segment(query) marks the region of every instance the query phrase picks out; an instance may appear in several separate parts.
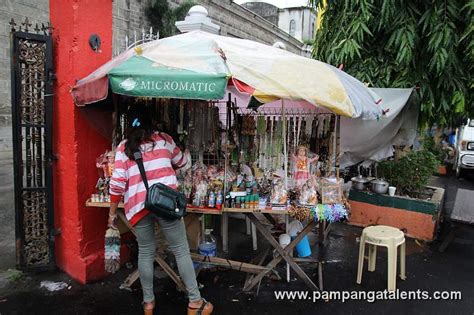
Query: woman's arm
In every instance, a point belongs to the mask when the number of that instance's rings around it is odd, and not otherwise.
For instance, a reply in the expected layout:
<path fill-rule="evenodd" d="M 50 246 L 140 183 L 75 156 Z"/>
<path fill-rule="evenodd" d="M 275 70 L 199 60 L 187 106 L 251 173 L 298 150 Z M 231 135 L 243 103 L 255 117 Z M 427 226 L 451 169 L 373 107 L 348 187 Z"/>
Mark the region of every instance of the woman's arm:
<path fill-rule="evenodd" d="M 113 173 L 111 179 L 110 177 L 109 191 L 111 198 L 115 198 L 112 196 L 123 196 L 125 191 L 128 180 L 128 171 L 127 173 L 128 168 L 125 162 L 127 158 L 125 154 L 122 150 L 117 149 L 115 157 L 115 161 Z"/>
<path fill-rule="evenodd" d="M 117 229 L 116 223 L 118 204 L 119 206 L 119 202 L 113 202 L 113 200 L 110 204 L 109 216 L 108 221 L 108 227 L 110 227 L 116 229 Z"/>
<path fill-rule="evenodd" d="M 171 147 L 172 152 L 172 156 L 171 161 L 174 168 L 177 169 L 181 168 L 186 165 L 187 161 L 187 157 L 186 156 L 176 144 L 172 138 L 170 136 L 171 140 L 171 144 L 172 148 Z"/>

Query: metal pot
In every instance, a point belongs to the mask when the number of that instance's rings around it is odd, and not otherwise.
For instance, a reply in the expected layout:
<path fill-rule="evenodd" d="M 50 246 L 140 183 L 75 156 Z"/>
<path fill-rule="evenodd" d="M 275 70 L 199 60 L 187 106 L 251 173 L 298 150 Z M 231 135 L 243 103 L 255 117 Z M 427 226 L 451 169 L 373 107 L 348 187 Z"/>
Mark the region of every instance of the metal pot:
<path fill-rule="evenodd" d="M 369 179 L 361 175 L 357 175 L 359 176 L 354 177 L 351 179 L 352 183 L 352 187 L 353 189 L 361 191 L 366 189 L 367 186 L 370 181 Z"/>
<path fill-rule="evenodd" d="M 389 184 L 388 182 L 382 179 L 376 179 L 372 181 L 371 182 L 371 188 L 374 193 L 381 194 L 386 194 L 388 190 Z"/>

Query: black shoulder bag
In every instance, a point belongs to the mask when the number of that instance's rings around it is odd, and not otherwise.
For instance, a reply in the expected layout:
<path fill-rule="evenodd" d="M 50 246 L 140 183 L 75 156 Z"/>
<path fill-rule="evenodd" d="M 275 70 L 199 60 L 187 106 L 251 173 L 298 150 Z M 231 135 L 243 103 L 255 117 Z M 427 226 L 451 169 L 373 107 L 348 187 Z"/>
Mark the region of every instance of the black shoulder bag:
<path fill-rule="evenodd" d="M 161 183 L 157 183 L 149 187 L 143 162 L 143 159 L 140 151 L 135 151 L 134 157 L 140 172 L 142 180 L 145 186 L 147 191 L 145 203 L 145 208 L 157 216 L 169 220 L 175 220 L 180 219 L 186 215 L 186 199 L 185 195 Z"/>

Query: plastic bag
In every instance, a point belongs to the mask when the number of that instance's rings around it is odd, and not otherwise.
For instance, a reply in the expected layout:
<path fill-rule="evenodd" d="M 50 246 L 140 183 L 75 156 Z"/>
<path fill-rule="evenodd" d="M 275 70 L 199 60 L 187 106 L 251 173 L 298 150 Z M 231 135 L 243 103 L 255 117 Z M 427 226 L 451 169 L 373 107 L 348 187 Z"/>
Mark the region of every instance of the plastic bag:
<path fill-rule="evenodd" d="M 303 230 L 303 226 L 301 222 L 297 220 L 293 220 L 293 221 L 289 223 L 288 228 L 288 233 L 291 237 L 295 237 Z"/>

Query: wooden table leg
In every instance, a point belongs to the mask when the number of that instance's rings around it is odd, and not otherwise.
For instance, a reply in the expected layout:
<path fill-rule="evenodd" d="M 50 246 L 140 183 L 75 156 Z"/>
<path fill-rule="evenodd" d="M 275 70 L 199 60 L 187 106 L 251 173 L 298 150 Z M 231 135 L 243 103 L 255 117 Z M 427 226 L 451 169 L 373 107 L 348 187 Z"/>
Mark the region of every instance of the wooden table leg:
<path fill-rule="evenodd" d="M 320 221 L 318 225 L 318 278 L 319 289 L 323 290 L 323 273 L 324 251 L 328 241 L 328 235 L 331 229 L 331 224 L 326 221 Z"/>
<path fill-rule="evenodd" d="M 268 269 L 267 267 L 250 263 L 246 263 L 217 257 L 213 257 L 205 256 L 195 253 L 191 253 L 191 257 L 194 262 L 199 263 L 208 264 L 220 267 L 222 267 L 234 270 L 241 271 L 248 273 L 257 274 Z M 270 271 L 272 270 L 267 270 Z"/>
<path fill-rule="evenodd" d="M 275 225 L 276 223 L 275 219 L 268 213 L 265 213 L 263 214 L 266 219 L 272 224 Z"/>
<path fill-rule="evenodd" d="M 181 279 L 174 271 L 166 262 L 162 257 L 157 254 L 155 257 L 155 260 L 160 266 L 170 277 L 175 283 L 179 291 L 181 291 L 186 292 L 186 288 L 184 284 Z"/>
<path fill-rule="evenodd" d="M 322 291 L 324 291 L 323 280 L 323 266 L 322 262 L 319 262 L 318 265 L 318 281 L 319 289 Z"/>
<path fill-rule="evenodd" d="M 278 263 L 282 258 L 286 261 L 295 272 L 298 276 L 309 288 L 313 290 L 319 290 L 319 289 L 303 270 L 299 266 L 290 255 L 290 252 L 302 238 L 308 234 L 315 225 L 314 221 L 311 221 L 284 250 L 280 245 L 274 238 L 272 234 L 268 231 L 266 229 L 255 216 L 253 213 L 246 213 L 250 220 L 255 224 L 257 228 L 260 232 L 267 240 L 278 252 L 281 255 L 272 260 L 267 266 L 273 269 Z M 248 291 L 259 282 L 261 278 L 266 275 L 270 271 L 265 271 L 255 277 L 244 290 Z"/>
<path fill-rule="evenodd" d="M 289 234 L 289 216 L 287 213 L 285 216 L 285 233 L 288 234 Z M 291 282 L 290 281 L 290 266 L 287 262 L 286 267 L 286 271 L 287 283 Z M 289 252 L 290 256 L 293 256 L 293 251 Z"/>
<path fill-rule="evenodd" d="M 244 286 L 243 291 L 245 292 L 249 291 L 259 283 L 263 277 L 264 277 L 278 265 L 283 259 L 281 255 L 274 258 L 265 266 L 268 270 L 260 272 L 258 275 L 254 276 L 252 280 L 248 282 L 247 286 Z M 314 226 L 314 222 L 304 228 L 302 232 L 285 248 L 285 251 L 289 252 L 293 250 L 298 242 L 310 231 L 311 231 Z M 259 230 L 263 228 L 267 233 L 268 231 L 262 226 L 264 225 L 256 226 Z"/>
<path fill-rule="evenodd" d="M 332 224 L 333 223 L 326 223 L 326 227 L 324 233 L 324 240 L 326 241 L 331 230 Z"/>
<path fill-rule="evenodd" d="M 318 226 L 318 243 L 319 245 L 323 244 L 325 236 L 324 233 L 324 225 L 325 225 L 324 221 L 319 221 Z"/>
<path fill-rule="evenodd" d="M 123 288 L 130 289 L 133 284 L 139 279 L 139 273 L 138 269 L 135 269 L 131 274 L 130 273 L 120 287 Z"/>
<path fill-rule="evenodd" d="M 222 213 L 221 220 L 221 225 L 222 243 L 223 250 L 226 254 L 228 251 L 228 218 L 229 214 L 227 213 Z"/>
<path fill-rule="evenodd" d="M 269 272 L 275 268 L 282 259 L 282 258 L 283 257 L 280 256 L 276 257 L 265 266 L 266 268 L 267 266 L 268 270 L 261 271 L 261 272 L 253 277 L 247 284 L 243 289 L 244 292 L 250 291 L 252 288 L 260 282 L 262 278 L 266 276 Z"/>
<path fill-rule="evenodd" d="M 270 250 L 268 247 L 266 250 L 258 255 L 253 259 L 251 261 L 252 264 L 255 264 L 261 266 L 263 263 L 268 254 L 269 254 Z M 248 283 L 253 279 L 254 275 L 250 273 L 247 273 L 246 279 L 244 284 L 244 288 L 247 287 Z"/>

